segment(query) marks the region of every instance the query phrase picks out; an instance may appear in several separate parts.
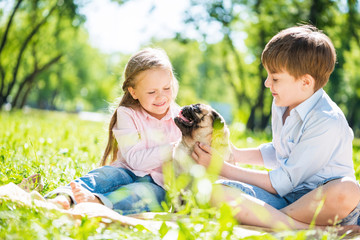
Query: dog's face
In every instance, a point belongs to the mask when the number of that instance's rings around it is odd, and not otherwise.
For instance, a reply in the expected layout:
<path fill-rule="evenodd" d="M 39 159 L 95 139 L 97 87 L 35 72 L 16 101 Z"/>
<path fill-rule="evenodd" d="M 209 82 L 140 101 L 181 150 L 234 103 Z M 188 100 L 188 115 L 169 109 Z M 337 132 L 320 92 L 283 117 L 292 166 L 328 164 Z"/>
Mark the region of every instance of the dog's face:
<path fill-rule="evenodd" d="M 212 140 L 214 130 L 222 130 L 225 126 L 225 122 L 223 118 L 213 109 L 209 106 L 204 104 L 192 104 L 194 105 L 184 106 L 178 116 L 174 119 L 176 124 L 181 131 L 183 136 L 182 139 L 186 144 L 187 146 L 192 147 L 197 141 L 199 142 L 206 143 L 210 145 Z"/>

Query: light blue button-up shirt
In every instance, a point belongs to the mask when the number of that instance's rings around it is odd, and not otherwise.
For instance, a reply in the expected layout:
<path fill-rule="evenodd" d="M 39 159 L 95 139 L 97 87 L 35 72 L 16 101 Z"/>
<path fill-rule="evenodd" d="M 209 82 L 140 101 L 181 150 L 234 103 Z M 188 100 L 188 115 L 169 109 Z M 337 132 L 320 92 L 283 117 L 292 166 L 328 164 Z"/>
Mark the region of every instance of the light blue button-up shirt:
<path fill-rule="evenodd" d="M 271 143 L 263 144 L 259 147 L 264 161 L 265 167 L 273 169 L 269 173 L 270 178 L 272 185 L 279 195 L 283 196 L 290 192 L 296 191 L 305 188 L 315 189 L 319 183 L 330 178 L 347 176 L 355 179 L 352 152 L 353 131 L 349 126 L 345 117 L 341 110 L 329 97 L 322 88 L 320 89 L 309 98 L 291 111 L 284 124 L 282 118 L 287 107 L 278 107 L 272 104 L 272 127 L 273 139 Z"/>

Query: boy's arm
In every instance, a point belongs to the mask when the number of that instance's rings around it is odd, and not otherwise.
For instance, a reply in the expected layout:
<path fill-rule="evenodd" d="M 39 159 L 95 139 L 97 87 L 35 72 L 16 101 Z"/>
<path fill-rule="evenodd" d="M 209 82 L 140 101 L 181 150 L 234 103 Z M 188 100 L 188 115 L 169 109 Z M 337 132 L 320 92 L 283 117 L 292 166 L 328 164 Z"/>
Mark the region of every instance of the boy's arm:
<path fill-rule="evenodd" d="M 231 144 L 233 159 L 234 163 L 245 164 L 258 165 L 262 166 L 265 164 L 264 163 L 260 150 L 257 148 L 251 148 L 241 149 L 236 147 L 232 144 Z"/>
<path fill-rule="evenodd" d="M 285 195 L 295 187 L 319 173 L 330 177 L 345 176 L 351 170 L 352 164 L 352 141 L 353 137 L 352 132 L 347 123 L 336 118 L 317 118 L 313 117 L 313 121 L 307 124 L 299 141 L 292 144 L 289 155 L 283 160 L 278 168 L 269 172 L 270 179 L 273 186 L 277 191 L 280 196 Z M 329 161 L 332 164 L 330 169 Z M 323 167 L 328 166 L 327 169 Z"/>
<path fill-rule="evenodd" d="M 267 171 L 263 171 L 243 168 L 224 162 L 221 171 L 220 175 L 231 180 L 239 181 L 260 187 L 269 192 L 276 194 L 276 190 L 272 186 L 269 175 Z M 208 167 L 211 161 L 212 156 L 211 151 L 211 147 L 205 144 L 200 143 L 195 145 L 194 150 L 192 157 L 200 164 L 206 167 Z M 234 156 L 235 159 L 240 157 L 245 159 L 245 161 L 241 161 L 241 163 L 262 163 L 262 157 L 259 149 L 251 149 L 245 150 L 235 149 Z"/>
<path fill-rule="evenodd" d="M 225 162 L 223 165 L 221 172 L 221 176 L 222 176 L 228 179 L 250 184 L 261 188 L 271 193 L 276 194 L 277 194 L 277 191 L 272 186 L 268 172 L 263 170 L 257 170 L 244 168 L 233 165 Z"/>

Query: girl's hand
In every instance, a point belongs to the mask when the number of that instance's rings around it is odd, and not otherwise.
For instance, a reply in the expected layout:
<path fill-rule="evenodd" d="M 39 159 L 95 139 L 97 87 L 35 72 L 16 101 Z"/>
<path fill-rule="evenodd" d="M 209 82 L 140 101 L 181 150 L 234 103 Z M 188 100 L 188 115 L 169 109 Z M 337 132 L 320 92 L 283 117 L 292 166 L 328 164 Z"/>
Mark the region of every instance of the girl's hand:
<path fill-rule="evenodd" d="M 197 163 L 206 167 L 206 168 L 210 165 L 212 154 L 211 155 L 212 150 L 210 146 L 209 145 L 197 142 L 194 147 L 194 150 L 191 156 Z"/>

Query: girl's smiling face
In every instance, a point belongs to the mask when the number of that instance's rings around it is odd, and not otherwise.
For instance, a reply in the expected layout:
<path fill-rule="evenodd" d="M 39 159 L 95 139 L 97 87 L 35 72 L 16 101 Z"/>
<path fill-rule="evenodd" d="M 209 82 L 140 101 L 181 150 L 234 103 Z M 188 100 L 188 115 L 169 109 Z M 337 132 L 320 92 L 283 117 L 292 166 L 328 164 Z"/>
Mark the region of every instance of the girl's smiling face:
<path fill-rule="evenodd" d="M 312 77 L 308 75 L 304 75 L 304 76 L 297 79 L 289 74 L 286 70 L 278 73 L 271 73 L 270 74 L 268 70 L 268 76 L 264 83 L 267 88 L 269 88 L 274 98 L 276 106 L 283 107 L 288 107 L 290 111 L 308 98 L 314 93 L 313 88 L 313 81 Z"/>
<path fill-rule="evenodd" d="M 158 119 L 163 118 L 166 114 L 173 99 L 173 88 L 172 90 L 173 77 L 171 71 L 164 69 L 160 68 L 156 68 L 143 71 L 136 76 L 136 84 L 134 88 L 130 87 L 128 89 L 133 98 L 138 100 L 142 107 L 152 116 Z"/>

